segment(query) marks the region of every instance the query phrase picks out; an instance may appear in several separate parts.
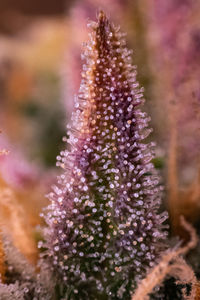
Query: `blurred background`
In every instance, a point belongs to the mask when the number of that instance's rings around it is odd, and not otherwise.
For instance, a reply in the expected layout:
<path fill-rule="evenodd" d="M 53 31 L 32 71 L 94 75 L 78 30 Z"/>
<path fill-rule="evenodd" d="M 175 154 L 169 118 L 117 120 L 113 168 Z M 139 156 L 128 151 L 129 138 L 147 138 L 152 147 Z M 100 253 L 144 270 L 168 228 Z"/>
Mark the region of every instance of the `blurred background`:
<path fill-rule="evenodd" d="M 165 189 L 163 205 L 169 212 L 172 233 L 187 238 L 181 228 L 178 216 L 182 213 L 199 231 L 200 217 L 200 138 L 199 130 L 200 122 L 200 2 L 192 0 L 170 0 L 166 1 L 130 0 L 45 0 L 41 1 L 9 0 L 0 0 L 0 149 L 5 150 L 0 157 L 0 220 L 8 228 L 18 248 L 33 262 L 37 257 L 36 242 L 39 236 L 36 226 L 42 222 L 38 215 L 47 202 L 44 195 L 50 191 L 50 187 L 59 171 L 55 168 L 57 155 L 65 146 L 61 139 L 66 133 L 66 126 L 69 121 L 73 107 L 74 94 L 78 92 L 80 82 L 82 42 L 87 41 L 88 30 L 87 26 L 88 20 L 95 20 L 98 8 L 104 9 L 114 23 L 121 26 L 122 31 L 127 33 L 127 43 L 129 48 L 133 49 L 133 63 L 138 66 L 138 80 L 145 89 L 146 104 L 144 108 L 152 117 L 151 125 L 154 131 L 150 139 L 156 140 L 156 156 L 153 162 L 161 174 Z M 19 230 L 14 230 L 17 222 Z"/>

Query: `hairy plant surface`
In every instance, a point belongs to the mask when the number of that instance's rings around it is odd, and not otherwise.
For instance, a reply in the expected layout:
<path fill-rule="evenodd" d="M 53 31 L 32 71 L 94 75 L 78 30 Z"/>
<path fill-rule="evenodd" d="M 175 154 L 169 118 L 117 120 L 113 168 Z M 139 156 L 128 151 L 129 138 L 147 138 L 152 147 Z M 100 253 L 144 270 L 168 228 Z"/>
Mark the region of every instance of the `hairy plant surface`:
<path fill-rule="evenodd" d="M 156 261 L 160 247 L 160 241 L 165 237 L 165 233 L 162 229 L 162 223 L 166 218 L 166 214 L 159 214 L 158 209 L 160 202 L 160 190 L 158 177 L 151 162 L 153 155 L 152 148 L 153 144 L 144 143 L 143 141 L 151 131 L 148 127 L 149 117 L 137 107 L 143 103 L 143 91 L 136 80 L 136 67 L 131 64 L 131 52 L 127 49 L 123 36 L 115 26 L 111 24 L 103 12 L 99 12 L 98 22 L 89 24 L 92 29 L 89 42 L 85 47 L 82 80 L 79 93 L 75 100 L 75 110 L 72 117 L 72 123 L 69 127 L 70 132 L 68 141 L 71 145 L 71 150 L 62 152 L 58 159 L 58 165 L 62 167 L 64 171 L 49 196 L 51 203 L 45 216 L 48 227 L 46 231 L 46 253 L 57 277 L 57 292 L 59 296 L 68 299 L 130 299 L 132 293 L 138 280 L 144 276 L 147 270 Z"/>

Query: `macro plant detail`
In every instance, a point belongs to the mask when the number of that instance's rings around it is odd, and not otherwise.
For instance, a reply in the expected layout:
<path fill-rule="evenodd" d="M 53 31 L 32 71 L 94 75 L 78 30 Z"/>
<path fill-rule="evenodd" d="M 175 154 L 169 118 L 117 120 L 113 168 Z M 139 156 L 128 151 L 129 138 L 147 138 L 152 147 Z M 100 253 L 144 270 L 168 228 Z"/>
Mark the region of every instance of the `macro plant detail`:
<path fill-rule="evenodd" d="M 89 24 L 91 29 L 90 41 L 84 46 L 82 80 L 78 95 L 75 99 L 75 106 L 71 124 L 68 128 L 70 150 L 61 151 L 57 165 L 63 168 L 63 174 L 58 178 L 58 182 L 49 195 L 50 203 L 45 214 L 45 220 L 47 224 L 45 231 L 45 243 L 41 243 L 40 247 L 46 248 L 43 255 L 48 262 L 56 279 L 56 294 L 64 299 L 131 299 L 131 295 L 136 287 L 139 280 L 145 277 L 147 270 L 154 265 L 164 244 L 163 239 L 167 236 L 162 222 L 168 217 L 166 213 L 158 213 L 161 196 L 161 189 L 158 176 L 151 161 L 154 156 L 153 150 L 154 144 L 143 141 L 151 131 L 148 126 L 149 118 L 140 108 L 144 101 L 143 92 L 136 79 L 136 68 L 131 62 L 131 52 L 126 47 L 124 36 L 108 19 L 102 11 L 98 14 L 98 20 Z"/>
<path fill-rule="evenodd" d="M 200 249 L 199 236 L 200 205 L 199 107 L 200 93 L 199 87 L 200 11 L 200 2 L 189 0 L 150 1 L 146 0 L 123 1 L 119 0 L 107 0 L 47 1 L 18 1 L 14 4 L 1 0 L 0 5 L 0 160 L 0 300 L 74 300 L 78 299 L 105 300 L 151 300 L 180 299 L 195 300 L 200 299 Z M 82 72 L 80 49 L 82 42 L 87 40 L 88 32 L 86 24 L 88 19 L 93 20 L 99 6 L 110 15 L 113 23 L 120 24 L 127 34 L 126 38 L 109 20 L 103 12 L 98 13 L 97 21 L 89 24 L 90 40 L 84 47 Z M 152 118 L 151 125 L 155 129 L 149 138 L 149 114 Z M 134 50 L 134 67 L 131 60 L 132 53 L 126 48 L 126 44 Z M 62 147 L 63 134 L 68 145 Z M 160 213 L 166 209 L 170 215 L 164 225 L 168 213 Z M 74 105 L 74 112 L 70 123 L 69 119 Z M 144 98 L 149 99 L 143 108 Z M 146 88 L 144 92 L 137 81 Z M 74 103 L 72 96 L 77 92 Z M 52 187 L 49 197 L 45 197 Z M 70 124 L 66 130 L 64 124 Z"/>

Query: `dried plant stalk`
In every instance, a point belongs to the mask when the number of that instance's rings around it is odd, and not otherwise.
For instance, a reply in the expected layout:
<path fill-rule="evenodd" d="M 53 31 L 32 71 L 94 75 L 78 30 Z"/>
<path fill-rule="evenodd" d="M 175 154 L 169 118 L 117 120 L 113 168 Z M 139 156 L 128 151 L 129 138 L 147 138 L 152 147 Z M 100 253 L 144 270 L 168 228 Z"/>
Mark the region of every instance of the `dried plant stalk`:
<path fill-rule="evenodd" d="M 1 222 L 5 224 L 12 236 L 15 244 L 17 248 L 21 250 L 24 255 L 32 262 L 36 261 L 35 260 L 37 249 L 36 251 L 36 246 L 34 242 L 29 224 L 25 216 L 26 216 L 25 212 L 22 207 L 17 201 L 13 192 L 8 188 L 2 188 L 0 195 L 0 216 Z"/>
<path fill-rule="evenodd" d="M 193 299 L 197 300 L 200 300 L 200 283 L 198 280 L 195 285 L 195 298 Z"/>
<path fill-rule="evenodd" d="M 180 256 L 185 254 L 196 246 L 198 240 L 196 232 L 194 228 L 181 216 L 181 223 L 185 230 L 187 230 L 190 235 L 190 241 L 183 247 L 176 249 L 170 251 L 162 257 L 160 263 L 153 268 L 146 277 L 140 283 L 131 300 L 142 300 L 140 299 L 149 300 L 149 295 L 157 285 L 160 285 L 163 281 L 166 275 L 171 275 L 175 276 L 179 278 L 181 282 L 186 282 L 186 274 L 189 275 L 187 282 L 191 283 L 195 286 L 196 282 L 196 278 L 191 268 L 185 262 L 184 265 L 180 266 Z M 193 296 L 195 293 L 195 287 L 192 291 Z"/>

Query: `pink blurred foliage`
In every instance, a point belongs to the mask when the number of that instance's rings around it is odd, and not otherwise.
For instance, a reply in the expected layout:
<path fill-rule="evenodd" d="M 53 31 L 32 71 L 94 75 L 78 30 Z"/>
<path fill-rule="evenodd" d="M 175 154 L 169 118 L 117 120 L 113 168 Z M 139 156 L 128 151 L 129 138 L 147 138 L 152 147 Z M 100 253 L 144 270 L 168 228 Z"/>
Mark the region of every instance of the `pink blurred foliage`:
<path fill-rule="evenodd" d="M 156 63 L 154 67 L 160 82 L 162 91 L 160 94 L 161 98 L 160 103 L 163 109 L 169 108 L 168 115 L 171 114 L 168 118 L 174 118 L 175 122 L 172 126 L 177 126 L 178 138 L 178 160 L 181 165 L 194 167 L 199 159 L 200 147 L 200 142 L 199 127 L 200 121 L 199 117 L 200 95 L 200 88 L 199 84 L 200 72 L 199 66 L 200 62 L 200 58 L 199 54 L 200 48 L 200 2 L 191 0 L 170 0 L 166 1 L 154 1 L 151 7 L 151 18 L 153 25 L 153 29 L 151 35 L 155 52 L 155 57 Z"/>
<path fill-rule="evenodd" d="M 88 20 L 95 19 L 99 9 L 105 10 L 108 15 L 110 15 L 113 21 L 117 21 L 123 24 L 123 20 L 125 17 L 125 12 L 128 6 L 128 0 L 81 0 L 76 1 L 69 14 L 69 18 L 67 22 L 67 26 L 69 30 L 69 37 L 68 46 L 66 52 L 65 63 L 62 70 L 63 92 L 63 99 L 66 110 L 67 117 L 70 117 L 73 109 L 74 103 L 74 95 L 78 93 L 79 88 L 81 79 L 81 68 L 82 70 L 81 52 L 82 44 L 86 41 L 87 37 L 87 26 Z"/>
<path fill-rule="evenodd" d="M 40 173 L 39 168 L 34 165 L 34 164 L 29 162 L 25 158 L 21 151 L 14 145 L 11 144 L 5 134 L 0 135 L 0 147 L 1 149 L 5 149 L 9 152 L 8 155 L 1 155 L 0 158 L 0 172 L 1 176 L 8 185 L 14 188 L 21 189 L 22 189 L 35 183 L 38 179 Z"/>

